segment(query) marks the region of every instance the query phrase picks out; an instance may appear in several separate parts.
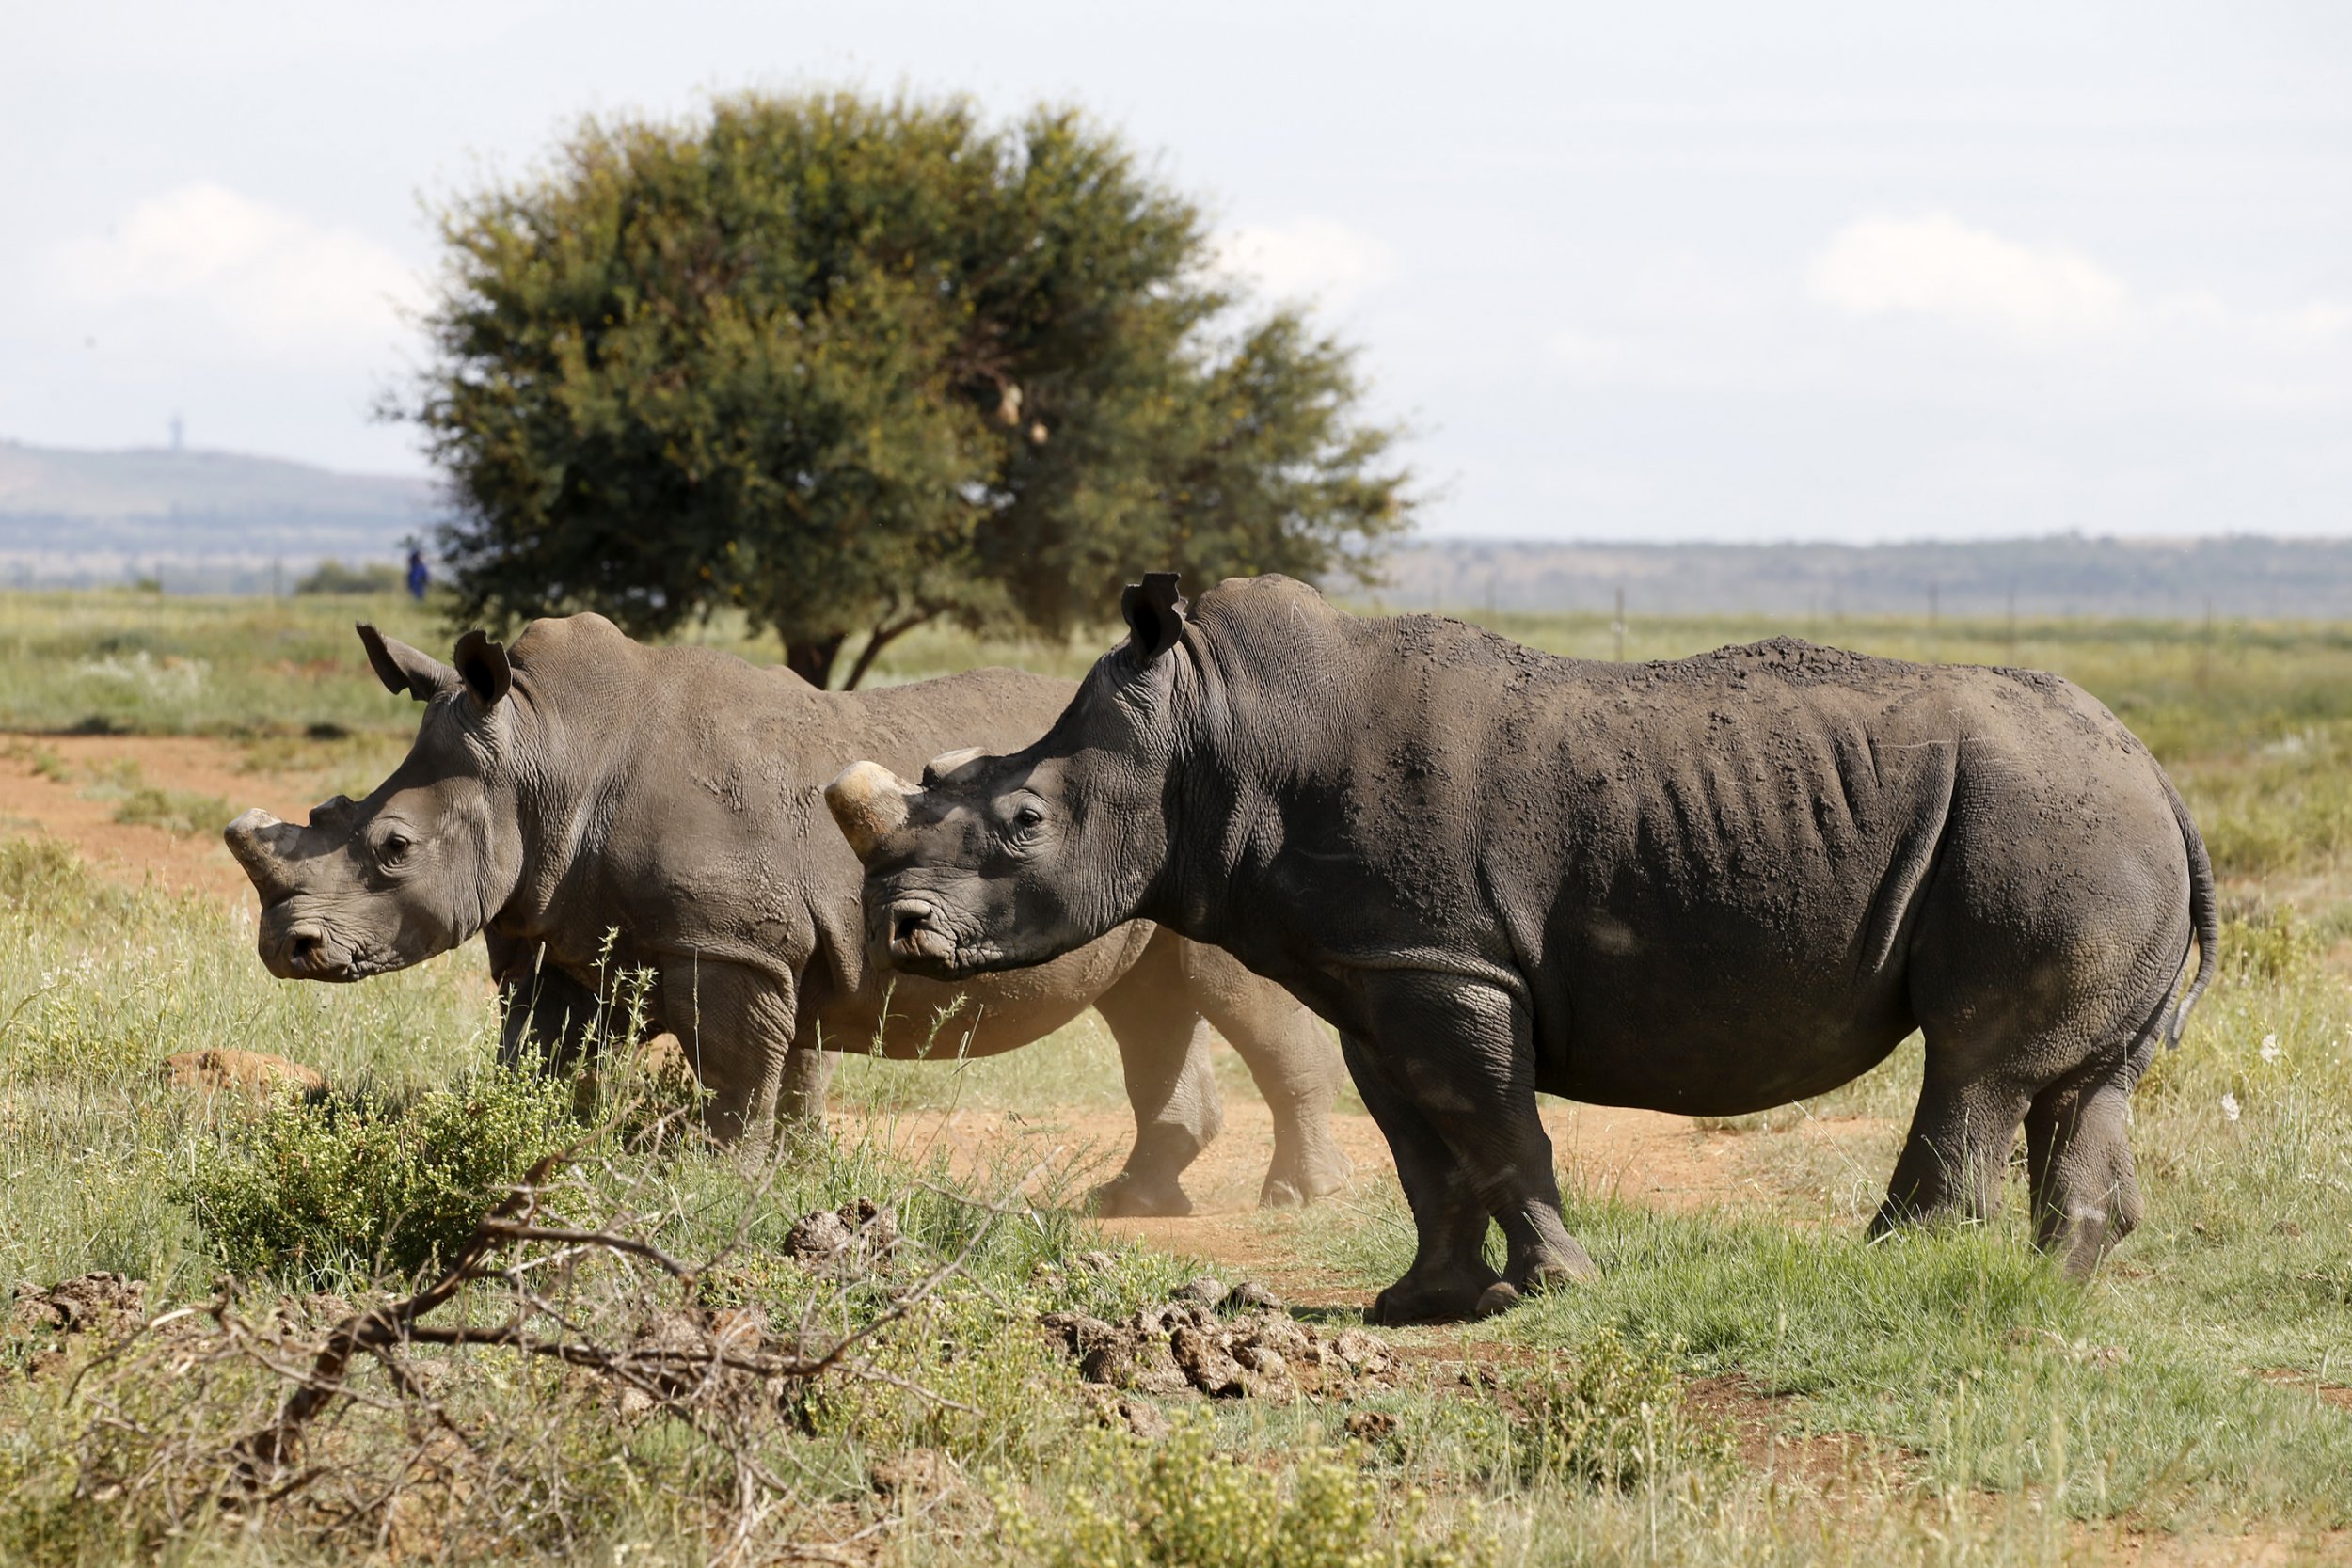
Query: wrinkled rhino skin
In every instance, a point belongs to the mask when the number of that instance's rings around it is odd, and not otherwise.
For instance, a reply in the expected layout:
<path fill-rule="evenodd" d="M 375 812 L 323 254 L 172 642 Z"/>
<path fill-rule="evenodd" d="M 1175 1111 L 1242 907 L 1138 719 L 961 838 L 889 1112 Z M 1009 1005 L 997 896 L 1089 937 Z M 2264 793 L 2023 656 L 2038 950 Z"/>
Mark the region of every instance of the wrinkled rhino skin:
<path fill-rule="evenodd" d="M 2084 1271 L 2142 1212 L 2125 1133 L 2127 1095 L 2160 1040 L 2173 1040 L 2214 963 L 2215 899 L 2203 845 L 2161 768 L 2105 707 L 2065 680 L 2031 672 L 1904 664 L 1781 640 L 1667 663 L 1616 664 L 1555 658 L 1441 617 L 1358 620 L 1286 578 L 1232 579 L 1186 606 L 1165 573 L 1127 592 L 1128 641 L 1101 659 L 1043 738 L 1010 755 L 975 757 L 918 789 L 860 764 L 828 789 L 837 820 L 865 832 L 871 939 L 907 971 L 950 976 L 1040 960 L 1137 916 L 1221 945 L 1335 1023 L 1358 1087 L 1391 1144 L 1420 1235 L 1415 1263 L 1373 1308 L 1388 1322 L 1491 1311 L 1592 1267 L 1565 1228 L 1535 1092 L 1690 1114 L 1741 1114 L 1822 1092 L 1868 1069 L 1916 1027 L 1926 1037 L 1925 1088 L 1877 1224 L 1988 1211 L 2022 1119 L 2042 1244 Z M 1490 1218 L 1508 1242 L 1499 1277 L 1480 1256 Z M 2198 979 L 2174 1002 L 2195 937 Z"/>
<path fill-rule="evenodd" d="M 711 1096 L 705 1116 L 714 1136 L 763 1140 L 779 1117 L 817 1114 L 833 1057 L 812 1044 L 908 1056 L 996 1053 L 1032 1041 L 1095 1006 L 1118 1040 L 1139 1130 L 1127 1167 L 1099 1196 L 1111 1212 L 1184 1212 L 1179 1174 L 1216 1132 L 1220 1117 L 1203 1021 L 1214 1023 L 1245 1057 L 1276 1115 L 1276 1150 L 1263 1197 L 1298 1203 L 1337 1188 L 1348 1169 L 1326 1125 L 1342 1069 L 1327 1037 L 1297 1002 L 1219 953 L 1137 923 L 1032 970 L 955 986 L 868 971 L 861 926 L 858 864 L 824 815 L 819 790 L 848 757 L 879 752 L 913 768 L 953 739 L 1011 740 L 1035 732 L 1069 699 L 1071 685 L 1002 669 L 862 693 L 818 691 L 795 676 L 707 649 L 641 645 L 597 615 L 532 622 L 509 651 L 469 632 L 448 665 L 362 626 L 361 641 L 386 686 L 427 703 L 411 753 L 366 800 L 330 800 L 302 827 L 248 812 L 225 835 L 262 898 L 259 951 L 278 976 L 347 981 L 421 962 L 487 928 L 495 972 L 512 998 L 506 1051 L 520 1053 L 528 1024 L 560 1059 L 576 1051 L 597 1009 L 598 975 L 650 968 L 649 1027 L 674 1033 Z"/>

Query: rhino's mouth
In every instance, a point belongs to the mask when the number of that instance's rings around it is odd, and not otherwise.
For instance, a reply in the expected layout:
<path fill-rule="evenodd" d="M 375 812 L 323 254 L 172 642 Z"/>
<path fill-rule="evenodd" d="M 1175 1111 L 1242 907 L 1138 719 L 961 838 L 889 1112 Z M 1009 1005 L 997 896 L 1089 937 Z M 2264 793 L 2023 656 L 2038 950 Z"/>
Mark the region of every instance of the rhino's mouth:
<path fill-rule="evenodd" d="M 323 923 L 313 920 L 291 922 L 276 931 L 265 925 L 260 945 L 264 966 L 280 979 L 345 983 L 361 980 L 403 966 L 387 960 L 373 945 L 346 941 Z"/>

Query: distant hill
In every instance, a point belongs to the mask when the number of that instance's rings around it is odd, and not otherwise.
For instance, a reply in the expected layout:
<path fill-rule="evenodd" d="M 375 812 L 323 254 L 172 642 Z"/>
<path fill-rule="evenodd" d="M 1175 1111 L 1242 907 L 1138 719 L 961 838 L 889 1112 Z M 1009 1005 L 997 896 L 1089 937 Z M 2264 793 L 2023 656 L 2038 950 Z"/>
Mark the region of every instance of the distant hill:
<path fill-rule="evenodd" d="M 1610 611 L 1621 588 L 1630 614 L 1753 612 L 1832 619 L 1840 614 L 1926 613 L 1963 616 L 2019 614 L 2194 618 L 2205 615 L 2352 620 L 2352 539 L 2286 539 L 2233 534 L 2188 541 L 2069 537 L 1967 543 L 1842 546 L 1429 541 L 1392 553 L 1376 600 L 1388 608 Z M 437 510 L 431 481 L 339 473 L 283 461 L 215 451 L 73 451 L 0 441 L 0 584 L 98 584 L 158 573 L 171 591 L 269 591 L 331 557 L 352 564 L 396 559 L 406 537 L 428 534 Z"/>
<path fill-rule="evenodd" d="M 2326 620 L 2352 618 L 2352 540 L 2231 535 L 2198 539 L 2140 540 L 2072 536 L 2001 541 L 1881 545 L 1554 544 L 1511 541 L 1443 541 L 1406 547 L 1390 556 L 1378 600 L 1388 608 L 1610 611 L 1621 589 L 1629 614 L 1756 612 L 1832 619 L 1843 614 L 1941 614 L 1953 617 L 2019 615 L 2197 618 L 2205 615 Z"/>
<path fill-rule="evenodd" d="M 54 584 L 111 582 L 159 571 L 172 589 L 266 589 L 272 574 L 299 573 L 328 556 L 351 562 L 394 557 L 405 537 L 427 531 L 435 515 L 435 486 L 426 480 L 339 473 L 284 461 L 226 452 L 152 449 L 104 451 L 47 448 L 0 440 L 0 583 Z"/>

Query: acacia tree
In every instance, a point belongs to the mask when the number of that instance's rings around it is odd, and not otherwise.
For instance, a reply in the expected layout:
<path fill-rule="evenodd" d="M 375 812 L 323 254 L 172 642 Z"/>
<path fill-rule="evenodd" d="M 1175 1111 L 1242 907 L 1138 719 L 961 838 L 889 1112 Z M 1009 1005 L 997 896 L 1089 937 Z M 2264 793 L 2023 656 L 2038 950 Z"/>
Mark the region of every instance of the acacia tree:
<path fill-rule="evenodd" d="M 822 687 L 858 639 L 843 685 L 854 685 L 890 640 L 933 618 L 1057 633 L 1098 613 L 1137 569 L 1177 567 L 1200 579 L 1263 570 L 1365 576 L 1374 546 L 1405 526 L 1409 476 L 1391 460 L 1396 431 L 1365 420 L 1350 353 L 1287 309 L 1257 312 L 1214 274 L 1200 212 L 1150 177 L 1120 141 L 1065 111 L 1041 110 L 1009 129 L 983 126 L 969 104 L 835 95 L 728 98 L 693 123 L 586 122 L 541 176 L 461 198 L 439 215 L 449 265 L 425 322 L 433 355 L 398 413 L 420 423 L 456 504 L 438 539 L 465 615 L 500 623 L 592 608 L 655 635 L 732 605 L 783 640 L 790 668 Z"/>

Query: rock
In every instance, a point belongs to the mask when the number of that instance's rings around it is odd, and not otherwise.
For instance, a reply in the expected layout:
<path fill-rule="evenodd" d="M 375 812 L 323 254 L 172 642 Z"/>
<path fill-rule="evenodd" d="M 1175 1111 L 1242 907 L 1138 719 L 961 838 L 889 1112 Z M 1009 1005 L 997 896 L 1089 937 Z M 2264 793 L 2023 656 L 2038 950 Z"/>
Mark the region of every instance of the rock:
<path fill-rule="evenodd" d="M 1158 1440 L 1168 1433 L 1170 1424 L 1167 1417 L 1148 1402 L 1128 1398 L 1122 1398 L 1115 1402 L 1114 1409 L 1135 1436 L 1147 1440 Z"/>
<path fill-rule="evenodd" d="M 871 1266 L 885 1263 L 900 1234 L 891 1210 L 861 1196 L 832 1211 L 813 1211 L 796 1222 L 785 1240 L 784 1250 L 804 1267 L 825 1271 L 858 1264 Z"/>
<path fill-rule="evenodd" d="M 281 1056 L 241 1050 L 215 1048 L 174 1054 L 166 1058 L 157 1070 L 169 1086 L 207 1094 L 233 1092 L 263 1100 L 283 1087 L 305 1093 L 325 1090 L 326 1079 L 316 1069 Z"/>
<path fill-rule="evenodd" d="M 875 1462 L 869 1468 L 869 1481 L 875 1493 L 905 1504 L 916 1504 L 959 1489 L 962 1480 L 951 1458 L 939 1449 L 919 1447 Z"/>
<path fill-rule="evenodd" d="M 1115 1430 L 1123 1429 L 1141 1440 L 1156 1440 L 1166 1435 L 1171 1427 L 1168 1417 L 1149 1401 L 1131 1395 L 1112 1393 L 1106 1390 L 1092 1389 L 1090 1402 L 1095 1416 L 1103 1424 Z"/>
<path fill-rule="evenodd" d="M 1345 1420 L 1344 1429 L 1351 1439 L 1370 1445 L 1377 1443 L 1393 1434 L 1397 1428 L 1397 1418 L 1391 1413 L 1375 1410 L 1359 1410 L 1350 1414 Z"/>
<path fill-rule="evenodd" d="M 795 1223 L 785 1240 L 785 1251 L 803 1265 L 831 1263 L 850 1247 L 854 1233 L 834 1211 L 818 1211 L 805 1215 Z"/>
<path fill-rule="evenodd" d="M 1069 1353 L 1082 1358 L 1089 1351 L 1115 1340 L 1120 1336 L 1120 1331 L 1103 1320 L 1083 1312 L 1060 1311 L 1042 1315 L 1038 1319 L 1039 1324 L 1060 1339 Z"/>
<path fill-rule="evenodd" d="M 1100 1273 L 1112 1272 L 1116 1261 L 1109 1253 L 1102 1250 L 1089 1250 L 1077 1254 L 1073 1260 L 1076 1265 Z"/>
<path fill-rule="evenodd" d="M 718 1357 L 755 1358 L 766 1351 L 766 1313 L 756 1307 L 735 1307 L 716 1308 L 692 1307 L 661 1311 L 634 1328 L 628 1349 L 636 1383 L 622 1383 L 616 1397 L 624 1417 L 644 1417 L 660 1403 L 653 1390 L 681 1400 L 747 1402 L 761 1392 L 762 1385 L 751 1370 L 724 1365 Z"/>
<path fill-rule="evenodd" d="M 1176 1362 L 1192 1386 L 1213 1398 L 1236 1397 L 1248 1393 L 1242 1366 L 1206 1333 L 1189 1324 L 1180 1324 L 1170 1331 L 1168 1345 Z"/>
<path fill-rule="evenodd" d="M 25 1359 L 25 1372 L 37 1378 L 65 1364 L 74 1337 L 87 1335 L 117 1338 L 145 1325 L 145 1283 L 112 1272 L 95 1272 L 44 1288 L 25 1283 L 15 1288 L 0 1330 L 7 1338 L 36 1340 L 37 1346 Z"/>
<path fill-rule="evenodd" d="M 1243 1343 L 1235 1346 L 1232 1353 L 1235 1360 L 1245 1369 L 1269 1379 L 1288 1377 L 1288 1368 L 1280 1354 L 1269 1347 L 1255 1343 Z"/>
<path fill-rule="evenodd" d="M 1372 1377 L 1384 1376 L 1393 1369 L 1394 1363 L 1386 1342 L 1367 1333 L 1352 1330 L 1341 1333 L 1331 1344 L 1340 1357 L 1358 1376 Z"/>
<path fill-rule="evenodd" d="M 1170 1341 L 1154 1337 L 1137 1343 L 1131 1353 L 1129 1385 L 1138 1391 L 1163 1397 L 1172 1397 L 1192 1393 L 1196 1382 L 1177 1359 Z"/>
<path fill-rule="evenodd" d="M 1373 1386 L 1396 1365 L 1386 1341 L 1367 1333 L 1348 1332 L 1333 1339 L 1279 1311 L 1261 1311 L 1232 1319 L 1218 1319 L 1193 1299 L 1145 1306 L 1120 1325 L 1076 1311 L 1047 1312 L 1037 1320 L 1077 1360 L 1081 1376 L 1089 1385 L 1166 1396 L 1296 1398 L 1303 1393 L 1341 1392 L 1346 1381 L 1359 1378 Z"/>
<path fill-rule="evenodd" d="M 8 1325 L 11 1332 L 45 1332 L 84 1333 L 122 1327 L 126 1320 L 143 1321 L 145 1282 L 115 1273 L 102 1271 L 65 1280 L 45 1289 L 28 1284 L 18 1286 L 12 1296 Z"/>
<path fill-rule="evenodd" d="M 1196 1305 L 1206 1310 L 1214 1311 L 1225 1303 L 1230 1292 L 1225 1285 L 1211 1275 L 1205 1275 L 1198 1277 L 1171 1292 L 1171 1300 Z"/>
<path fill-rule="evenodd" d="M 1245 1281 L 1232 1289 L 1224 1304 L 1229 1308 L 1244 1308 L 1263 1311 L 1280 1312 L 1283 1306 L 1279 1298 L 1267 1288 L 1254 1281 Z"/>

